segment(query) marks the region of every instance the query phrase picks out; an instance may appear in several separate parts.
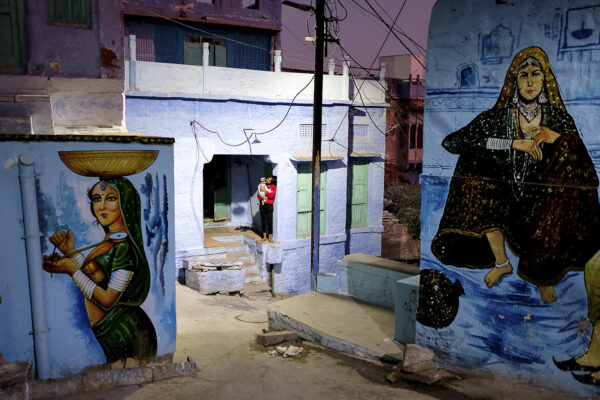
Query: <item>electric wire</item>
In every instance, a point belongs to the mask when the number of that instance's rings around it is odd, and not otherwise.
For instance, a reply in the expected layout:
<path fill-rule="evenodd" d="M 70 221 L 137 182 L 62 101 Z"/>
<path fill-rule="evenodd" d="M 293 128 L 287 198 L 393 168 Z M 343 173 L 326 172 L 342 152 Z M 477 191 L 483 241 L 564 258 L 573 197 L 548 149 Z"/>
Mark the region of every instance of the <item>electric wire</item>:
<path fill-rule="evenodd" d="M 370 115 L 362 97 L 361 90 L 366 80 L 361 83 L 360 88 L 356 83 L 356 79 L 355 81 L 354 75 L 350 69 L 349 74 L 352 78 L 353 83 L 355 88 L 356 88 L 362 104 L 369 118 L 377 130 L 385 136 L 389 133 L 381 131 Z M 370 66 L 370 69 L 374 65 L 378 58 L 384 46 L 387 41 L 392 30 L 392 28 L 390 27 L 387 34 L 382 43 Z M 392 26 L 395 25 L 396 22 L 403 10 L 407 0 L 405 0 L 398 12 Z M 342 47 L 338 37 L 336 36 L 337 42 L 342 52 L 345 53 L 345 49 Z M 343 121 L 343 118 L 342 121 L 334 133 L 333 138 L 336 136 Z M 388 89 L 383 86 L 379 81 L 377 82 L 386 90 Z M 355 96 L 351 104 L 353 103 L 357 96 Z M 397 125 L 399 125 L 397 120 L 396 119 Z M 348 110 L 346 114 L 350 111 Z"/>
<path fill-rule="evenodd" d="M 384 20 L 381 17 L 370 3 L 369 0 L 364 0 L 367 5 L 375 12 L 380 20 L 387 26 L 388 26 L 394 35 L 412 56 L 415 57 L 416 61 L 426 70 L 425 66 L 420 60 L 404 42 L 393 30 L 393 25 L 391 26 Z"/>
<path fill-rule="evenodd" d="M 244 128 L 244 134 L 246 135 L 246 139 L 239 143 L 229 143 L 224 140 L 223 139 L 218 131 L 216 131 L 206 128 L 203 124 L 196 120 L 191 120 L 190 125 L 196 124 L 208 132 L 214 134 L 216 134 L 220 141 L 224 144 L 231 147 L 238 147 L 250 142 L 252 135 L 263 135 L 269 133 L 273 131 L 283 124 L 283 123 L 287 118 L 296 99 L 312 82 L 314 79 L 314 74 L 306 85 L 302 89 L 296 93 L 291 101 L 285 114 L 281 120 L 274 127 L 263 132 L 256 132 L 251 128 Z M 246 131 L 254 131 L 248 136 Z"/>
<path fill-rule="evenodd" d="M 386 22 L 381 17 L 378 13 L 374 13 L 368 10 L 354 0 L 351 0 L 351 4 L 357 9 L 365 13 L 365 16 L 375 23 L 379 26 L 379 22 L 382 22 L 387 26 Z M 399 27 L 393 26 L 395 32 L 397 32 L 408 39 L 412 44 L 416 46 L 419 51 L 422 53 L 427 51 Z M 399 38 L 397 38 L 404 46 L 410 53 L 410 51 Z M 371 16 L 375 17 L 376 20 L 372 19 Z"/>

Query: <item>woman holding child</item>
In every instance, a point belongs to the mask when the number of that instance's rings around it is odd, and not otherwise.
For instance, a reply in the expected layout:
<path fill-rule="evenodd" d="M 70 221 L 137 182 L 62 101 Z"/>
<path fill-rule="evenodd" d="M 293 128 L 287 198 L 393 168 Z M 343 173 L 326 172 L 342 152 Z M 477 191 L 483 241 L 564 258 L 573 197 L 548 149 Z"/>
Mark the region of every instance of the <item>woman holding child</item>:
<path fill-rule="evenodd" d="M 257 194 L 261 218 L 263 237 L 260 242 L 273 242 L 272 236 L 273 232 L 273 214 L 277 180 L 276 177 L 272 176 L 266 179 L 261 177 L 261 182 L 259 185 Z"/>

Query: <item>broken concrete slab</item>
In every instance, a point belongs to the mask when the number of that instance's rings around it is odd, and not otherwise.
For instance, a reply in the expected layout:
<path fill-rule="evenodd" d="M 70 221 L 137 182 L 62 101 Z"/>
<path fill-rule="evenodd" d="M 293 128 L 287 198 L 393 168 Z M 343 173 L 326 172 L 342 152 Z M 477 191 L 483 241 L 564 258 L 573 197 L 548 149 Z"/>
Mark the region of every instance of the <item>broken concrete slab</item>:
<path fill-rule="evenodd" d="M 298 337 L 296 333 L 291 331 L 276 331 L 274 332 L 265 333 L 257 335 L 257 343 L 265 346 L 269 346 L 278 344 L 283 342 L 288 341 L 296 340 Z"/>
<path fill-rule="evenodd" d="M 403 369 L 412 365 L 431 360 L 435 357 L 435 353 L 432 351 L 415 344 L 407 344 L 404 351 L 404 356 L 402 365 Z"/>

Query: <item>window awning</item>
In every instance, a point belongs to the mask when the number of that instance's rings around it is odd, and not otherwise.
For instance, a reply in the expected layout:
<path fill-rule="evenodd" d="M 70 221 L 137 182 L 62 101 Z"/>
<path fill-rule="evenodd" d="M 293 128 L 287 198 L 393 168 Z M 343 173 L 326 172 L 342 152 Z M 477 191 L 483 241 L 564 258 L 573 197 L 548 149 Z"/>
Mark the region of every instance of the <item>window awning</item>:
<path fill-rule="evenodd" d="M 350 157 L 381 157 L 381 155 L 380 153 L 370 152 L 352 152 L 351 154 L 350 152 Z"/>
<path fill-rule="evenodd" d="M 299 162 L 311 162 L 312 160 L 312 156 L 298 155 L 293 155 L 289 157 L 290 159 Z M 321 161 L 343 160 L 345 158 L 342 156 L 321 156 Z"/>

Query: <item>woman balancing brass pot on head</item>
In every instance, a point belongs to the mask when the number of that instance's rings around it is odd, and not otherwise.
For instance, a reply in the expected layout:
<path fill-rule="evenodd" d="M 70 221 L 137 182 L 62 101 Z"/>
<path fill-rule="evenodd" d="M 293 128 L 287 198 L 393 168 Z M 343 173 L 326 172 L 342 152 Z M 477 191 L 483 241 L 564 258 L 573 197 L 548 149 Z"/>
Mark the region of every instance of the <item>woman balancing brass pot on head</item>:
<path fill-rule="evenodd" d="M 542 303 L 556 301 L 555 287 L 569 270 L 583 270 L 585 264 L 600 247 L 600 207 L 598 203 L 598 177 L 572 118 L 566 111 L 546 54 L 539 47 L 529 47 L 519 52 L 510 65 L 499 98 L 493 108 L 480 114 L 465 127 L 447 136 L 441 145 L 449 152 L 460 155 L 452 178 L 444 212 L 438 231 L 432 242 L 432 252 L 443 264 L 480 269 L 490 269 L 483 280 L 489 289 L 498 283 L 502 277 L 512 273 L 513 268 L 505 252 L 505 243 L 519 259 L 517 272 L 522 279 L 537 286 Z"/>
<path fill-rule="evenodd" d="M 70 231 L 58 232 L 51 236 L 50 240 L 65 256 L 61 258 L 43 255 L 43 269 L 51 273 L 65 273 L 72 277 L 73 283 L 84 293 L 87 312 L 93 332 L 101 346 L 109 363 L 132 357 L 140 359 L 157 355 L 157 340 L 154 327 L 150 319 L 140 307 L 148 295 L 151 278 L 147 260 L 144 252 L 141 225 L 140 196 L 130 181 L 123 177 L 99 180 L 88 192 L 92 213 L 105 231 L 105 240 L 99 244 L 85 257 L 74 248 L 74 238 Z"/>

